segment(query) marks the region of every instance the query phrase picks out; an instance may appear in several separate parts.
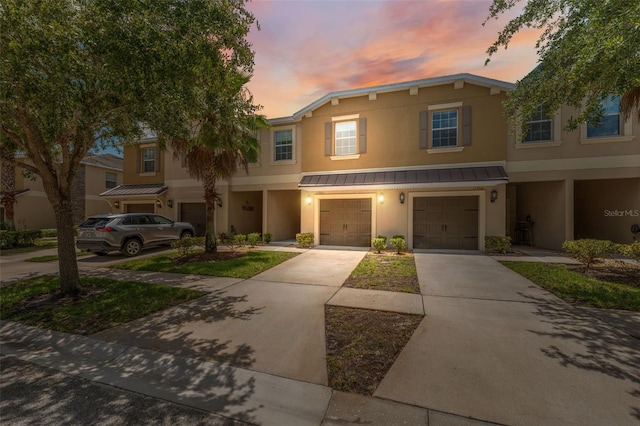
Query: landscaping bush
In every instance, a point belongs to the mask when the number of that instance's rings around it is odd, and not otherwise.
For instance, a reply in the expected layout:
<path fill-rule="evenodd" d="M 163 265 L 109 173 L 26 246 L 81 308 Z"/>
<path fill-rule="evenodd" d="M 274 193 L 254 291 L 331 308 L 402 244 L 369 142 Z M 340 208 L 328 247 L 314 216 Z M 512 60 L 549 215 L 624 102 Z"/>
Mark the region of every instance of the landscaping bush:
<path fill-rule="evenodd" d="M 511 238 L 506 236 L 485 236 L 485 251 L 488 253 L 506 253 L 511 247 Z"/>
<path fill-rule="evenodd" d="M 397 234 L 392 236 L 392 239 L 396 239 L 397 238 L 402 239 L 406 241 L 406 240 L 405 236 L 400 234 Z"/>
<path fill-rule="evenodd" d="M 269 243 L 272 241 L 272 234 L 270 233 L 264 233 L 263 236 L 263 241 L 268 244 Z"/>
<path fill-rule="evenodd" d="M 20 230 L 16 231 L 16 237 L 16 245 L 26 247 L 35 245 L 35 240 L 41 237 L 41 230 Z"/>
<path fill-rule="evenodd" d="M 251 233 L 247 235 L 247 240 L 248 244 L 252 247 L 254 247 L 259 243 L 260 239 L 260 234 L 258 233 Z"/>
<path fill-rule="evenodd" d="M 185 237 L 171 243 L 171 248 L 179 250 L 180 254 L 184 256 L 189 254 L 193 252 L 196 247 L 205 245 L 205 237 Z"/>
<path fill-rule="evenodd" d="M 384 240 L 384 244 L 386 245 L 387 239 L 387 237 L 382 235 L 379 235 L 375 238 L 382 239 Z"/>
<path fill-rule="evenodd" d="M 619 244 L 616 251 L 617 251 L 624 256 L 637 261 L 640 261 L 640 242 L 636 241 L 631 244 Z"/>
<path fill-rule="evenodd" d="M 406 242 L 403 236 L 394 236 L 390 241 L 390 245 L 395 249 L 396 249 L 397 254 L 400 254 L 402 250 L 403 251 L 406 250 Z"/>
<path fill-rule="evenodd" d="M 607 240 L 587 239 L 579 239 L 581 240 L 565 241 L 562 247 L 580 262 L 584 264 L 589 269 L 591 266 L 597 259 L 609 257 L 615 250 L 615 244 L 612 242 Z"/>
<path fill-rule="evenodd" d="M 378 236 L 377 238 L 372 238 L 371 243 L 372 247 L 376 249 L 378 253 L 382 252 L 380 251 L 386 248 L 386 237 L 382 237 Z"/>
<path fill-rule="evenodd" d="M 17 244 L 16 239 L 17 235 L 15 231 L 12 231 L 0 230 L 0 249 L 4 249 L 3 250 L 12 248 Z"/>
<path fill-rule="evenodd" d="M 57 229 L 55 228 L 51 228 L 49 229 L 42 229 L 41 232 L 41 237 L 44 238 L 52 238 L 57 237 Z"/>
<path fill-rule="evenodd" d="M 296 236 L 296 240 L 299 245 L 304 248 L 310 247 L 313 245 L 314 239 L 314 234 L 312 233 L 297 233 Z"/>
<path fill-rule="evenodd" d="M 234 237 L 234 244 L 237 246 L 243 246 L 245 243 L 247 239 L 247 236 L 244 234 L 236 234 Z"/>

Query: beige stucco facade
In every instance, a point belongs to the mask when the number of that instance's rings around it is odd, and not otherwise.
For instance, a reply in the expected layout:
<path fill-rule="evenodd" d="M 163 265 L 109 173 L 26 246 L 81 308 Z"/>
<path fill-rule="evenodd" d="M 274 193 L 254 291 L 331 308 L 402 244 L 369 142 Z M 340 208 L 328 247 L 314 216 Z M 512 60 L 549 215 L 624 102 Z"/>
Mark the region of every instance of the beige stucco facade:
<path fill-rule="evenodd" d="M 636 119 L 621 123 L 618 136 L 587 138 L 586 126 L 569 133 L 562 128 L 575 111 L 565 107 L 553 117 L 550 141 L 517 143 L 501 107 L 513 84 L 466 74 L 451 76 L 330 93 L 289 117 L 270 119 L 272 127 L 258 132 L 261 148 L 260 160 L 218 185 L 217 229 L 219 233 L 271 233 L 274 240 L 292 240 L 297 232 L 313 232 L 315 244 L 327 244 L 344 230 L 345 244 L 368 245 L 371 237 L 405 235 L 409 248 L 441 248 L 460 247 L 484 250 L 484 236 L 511 236 L 516 242 L 558 249 L 565 240 L 585 237 L 610 239 L 620 242 L 631 242 L 630 226 L 639 222 L 635 212 L 640 211 L 640 129 Z M 136 203 L 176 220 L 201 220 L 204 209 L 202 187 L 171 152 L 158 152 L 159 165 L 151 172 L 141 173 L 140 149 L 154 147 L 154 138 L 147 138 L 137 147 L 125 147 L 125 185 L 159 185 L 157 194 L 116 199 L 119 212 Z M 456 135 L 451 139 L 439 129 L 444 127 Z"/>

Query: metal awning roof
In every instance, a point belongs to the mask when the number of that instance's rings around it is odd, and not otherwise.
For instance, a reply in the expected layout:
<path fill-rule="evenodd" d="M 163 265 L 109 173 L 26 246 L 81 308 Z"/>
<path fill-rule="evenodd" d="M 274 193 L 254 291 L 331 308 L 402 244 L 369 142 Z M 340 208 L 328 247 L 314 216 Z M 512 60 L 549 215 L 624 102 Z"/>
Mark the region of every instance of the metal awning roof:
<path fill-rule="evenodd" d="M 139 184 L 137 185 L 119 185 L 100 194 L 100 196 L 111 197 L 141 196 L 156 196 L 161 194 L 168 190 L 168 187 L 162 184 Z"/>
<path fill-rule="evenodd" d="M 302 188 L 317 187 L 325 187 L 370 186 L 407 186 L 436 184 L 467 183 L 471 184 L 478 183 L 506 183 L 509 179 L 503 166 L 486 166 L 479 167 L 408 170 L 372 172 L 362 172 L 327 174 L 308 175 L 303 177 L 298 186 Z"/>

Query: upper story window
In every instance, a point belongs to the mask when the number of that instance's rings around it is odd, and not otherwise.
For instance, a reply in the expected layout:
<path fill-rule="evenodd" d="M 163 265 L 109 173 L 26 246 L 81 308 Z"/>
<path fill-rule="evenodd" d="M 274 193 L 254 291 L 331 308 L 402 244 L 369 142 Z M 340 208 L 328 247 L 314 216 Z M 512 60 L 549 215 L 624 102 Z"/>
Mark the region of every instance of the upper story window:
<path fill-rule="evenodd" d="M 156 152 L 155 148 L 143 148 L 143 160 L 142 171 L 143 173 L 154 172 L 155 170 L 156 156 Z"/>
<path fill-rule="evenodd" d="M 540 105 L 536 110 L 527 123 L 528 129 L 523 142 L 532 142 L 551 141 L 553 136 L 552 127 L 552 119 L 546 114 L 544 105 Z"/>
<path fill-rule="evenodd" d="M 431 133 L 432 139 L 432 148 L 447 147 L 454 147 L 458 145 L 458 112 L 457 108 L 452 110 L 434 111 L 431 117 L 432 129 Z"/>
<path fill-rule="evenodd" d="M 366 152 L 367 136 L 367 129 L 366 118 L 360 118 L 359 114 L 353 114 L 351 115 L 332 117 L 332 121 L 325 123 L 325 156 L 329 156 L 333 160 L 358 159 L 359 155 Z"/>
<path fill-rule="evenodd" d="M 357 152 L 357 124 L 355 120 L 350 121 L 338 122 L 335 123 L 335 156 L 348 155 L 355 155 Z"/>
<path fill-rule="evenodd" d="M 448 104 L 429 105 L 426 111 L 420 111 L 420 126 L 419 149 L 426 149 L 428 154 L 437 153 L 459 152 L 463 150 L 465 146 L 471 145 L 471 106 L 463 106 L 463 102 L 453 102 Z"/>
<path fill-rule="evenodd" d="M 607 98 L 601 102 L 604 114 L 597 124 L 593 122 L 587 123 L 587 138 L 593 138 L 611 136 L 617 136 L 621 135 L 620 99 L 620 96 L 615 95 Z"/>
<path fill-rule="evenodd" d="M 282 161 L 293 160 L 293 129 L 289 129 L 285 130 L 277 130 L 273 132 L 274 136 L 274 161 Z"/>
<path fill-rule="evenodd" d="M 106 172 L 105 182 L 105 186 L 108 190 L 108 188 L 113 188 L 117 186 L 117 174 L 112 172 Z"/>

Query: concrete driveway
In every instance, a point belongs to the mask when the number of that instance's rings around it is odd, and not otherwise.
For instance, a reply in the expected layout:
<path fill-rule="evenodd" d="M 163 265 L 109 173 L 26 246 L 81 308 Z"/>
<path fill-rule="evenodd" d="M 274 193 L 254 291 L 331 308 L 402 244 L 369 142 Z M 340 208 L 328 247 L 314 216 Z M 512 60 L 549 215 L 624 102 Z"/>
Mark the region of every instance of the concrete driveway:
<path fill-rule="evenodd" d="M 417 253 L 415 257 L 427 315 L 377 390 L 375 396 L 492 422 L 511 425 L 553 424 L 572 425 L 630 425 L 640 423 L 640 340 L 590 315 L 587 310 L 575 308 L 550 294 L 486 256 L 474 255 Z M 640 321 L 639 315 L 629 313 L 626 317 Z"/>

